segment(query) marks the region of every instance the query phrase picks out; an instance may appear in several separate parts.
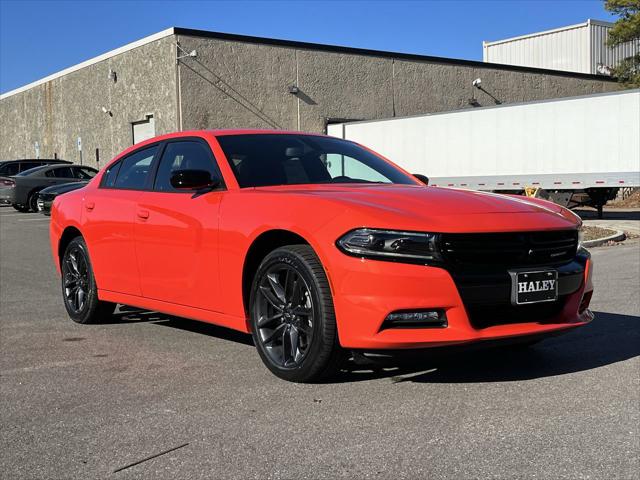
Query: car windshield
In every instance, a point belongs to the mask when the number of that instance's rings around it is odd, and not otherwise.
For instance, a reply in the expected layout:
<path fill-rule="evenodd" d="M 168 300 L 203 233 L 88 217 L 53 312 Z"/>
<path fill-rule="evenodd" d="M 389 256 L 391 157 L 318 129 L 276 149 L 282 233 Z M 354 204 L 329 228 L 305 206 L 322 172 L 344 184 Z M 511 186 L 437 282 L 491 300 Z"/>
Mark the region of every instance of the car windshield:
<path fill-rule="evenodd" d="M 241 187 L 305 184 L 354 183 L 415 184 L 415 180 L 368 150 L 352 142 L 335 138 L 309 135 L 281 134 L 241 134 L 239 135 L 222 135 L 217 138 Z"/>
<path fill-rule="evenodd" d="M 25 170 L 17 174 L 16 176 L 27 176 L 32 174 L 38 171 L 43 170 L 48 167 L 50 166 L 48 165 L 42 165 L 40 166 L 34 167 L 27 170 Z"/>

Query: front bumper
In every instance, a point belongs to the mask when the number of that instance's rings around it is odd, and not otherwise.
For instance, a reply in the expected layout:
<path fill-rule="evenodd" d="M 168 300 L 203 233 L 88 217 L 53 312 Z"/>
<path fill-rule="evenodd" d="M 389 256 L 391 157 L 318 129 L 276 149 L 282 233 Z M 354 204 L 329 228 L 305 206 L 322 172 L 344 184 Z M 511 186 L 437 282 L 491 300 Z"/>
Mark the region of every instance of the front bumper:
<path fill-rule="evenodd" d="M 46 215 L 50 215 L 51 208 L 53 201 L 54 197 L 40 195 L 38 198 L 37 203 L 38 211 Z"/>
<path fill-rule="evenodd" d="M 475 279 L 463 278 L 442 268 L 343 257 L 339 268 L 331 271 L 330 281 L 333 291 L 340 343 L 345 348 L 370 350 L 381 349 L 411 349 L 460 344 L 522 336 L 551 334 L 586 324 L 593 319 L 593 315 L 587 307 L 593 287 L 591 280 L 592 263 L 587 254 L 558 268 L 559 302 L 551 304 L 535 304 L 530 308 L 512 307 L 509 302 L 510 285 L 487 276 L 490 287 Z M 384 328 L 383 322 L 391 312 L 424 309 L 444 310 L 448 321 L 446 327 L 408 328 Z"/>

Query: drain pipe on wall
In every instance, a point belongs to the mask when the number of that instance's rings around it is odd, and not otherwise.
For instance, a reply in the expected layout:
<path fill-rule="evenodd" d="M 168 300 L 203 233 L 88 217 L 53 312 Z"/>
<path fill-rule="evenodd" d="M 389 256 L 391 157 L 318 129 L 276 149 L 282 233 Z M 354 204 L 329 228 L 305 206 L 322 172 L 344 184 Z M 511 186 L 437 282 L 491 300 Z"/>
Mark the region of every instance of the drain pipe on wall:
<path fill-rule="evenodd" d="M 180 62 L 179 55 L 180 47 L 178 42 L 176 42 L 175 45 L 176 71 L 175 77 L 176 79 L 176 118 L 177 130 L 182 132 L 182 111 L 181 88 L 181 79 Z"/>
<path fill-rule="evenodd" d="M 301 125 L 300 101 L 300 96 L 296 95 L 297 105 L 297 130 L 300 131 Z M 299 69 L 298 56 L 298 52 L 299 51 L 295 50 L 296 75 L 296 81 L 295 85 L 299 88 Z"/>

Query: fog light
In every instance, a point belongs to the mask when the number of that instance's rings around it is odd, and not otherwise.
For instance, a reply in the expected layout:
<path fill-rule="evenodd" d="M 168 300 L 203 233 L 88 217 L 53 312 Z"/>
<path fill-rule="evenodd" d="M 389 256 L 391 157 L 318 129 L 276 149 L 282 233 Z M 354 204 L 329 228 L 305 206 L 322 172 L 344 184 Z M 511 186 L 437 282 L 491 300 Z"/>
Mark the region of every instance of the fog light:
<path fill-rule="evenodd" d="M 388 315 L 382 325 L 381 329 L 398 328 L 443 328 L 447 326 L 447 319 L 444 310 L 420 310 L 418 311 L 396 311 Z"/>

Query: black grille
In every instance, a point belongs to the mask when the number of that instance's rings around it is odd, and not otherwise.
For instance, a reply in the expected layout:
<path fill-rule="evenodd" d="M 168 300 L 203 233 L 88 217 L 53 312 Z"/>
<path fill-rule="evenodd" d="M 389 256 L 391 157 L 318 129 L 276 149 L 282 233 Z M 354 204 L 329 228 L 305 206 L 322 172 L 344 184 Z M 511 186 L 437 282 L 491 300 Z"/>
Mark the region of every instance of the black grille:
<path fill-rule="evenodd" d="M 557 301 L 526 305 L 513 305 L 506 302 L 492 305 L 470 304 L 465 305 L 470 322 L 474 328 L 480 329 L 498 325 L 533 322 L 542 323 L 552 321 L 554 317 L 561 312 L 566 302 L 566 297 L 559 297 Z"/>
<path fill-rule="evenodd" d="M 452 234 L 441 234 L 441 250 L 448 263 L 455 267 L 469 268 L 475 266 L 507 267 L 534 266 L 564 263 L 573 259 L 576 254 L 578 242 L 578 232 L 575 230 L 499 233 Z"/>

